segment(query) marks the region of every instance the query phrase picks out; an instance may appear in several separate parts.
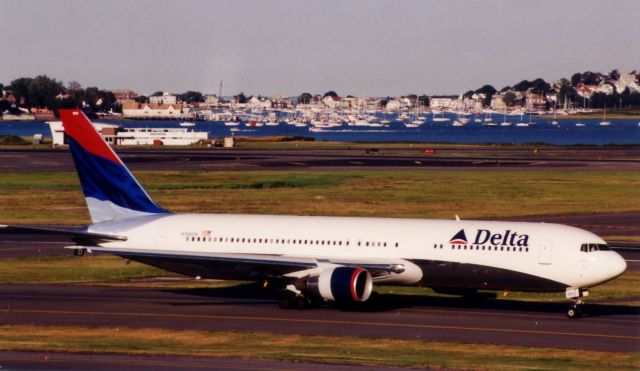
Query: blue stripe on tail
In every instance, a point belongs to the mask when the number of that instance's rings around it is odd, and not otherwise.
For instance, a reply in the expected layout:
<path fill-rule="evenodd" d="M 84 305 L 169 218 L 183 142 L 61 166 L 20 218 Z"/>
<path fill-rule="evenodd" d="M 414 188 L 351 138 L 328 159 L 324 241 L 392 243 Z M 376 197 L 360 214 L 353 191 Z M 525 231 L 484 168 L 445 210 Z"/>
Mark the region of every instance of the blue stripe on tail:
<path fill-rule="evenodd" d="M 144 190 L 125 166 L 88 152 L 77 142 L 71 136 L 67 138 L 85 197 L 110 202 L 122 208 L 145 213 L 169 213 L 157 205 Z"/>

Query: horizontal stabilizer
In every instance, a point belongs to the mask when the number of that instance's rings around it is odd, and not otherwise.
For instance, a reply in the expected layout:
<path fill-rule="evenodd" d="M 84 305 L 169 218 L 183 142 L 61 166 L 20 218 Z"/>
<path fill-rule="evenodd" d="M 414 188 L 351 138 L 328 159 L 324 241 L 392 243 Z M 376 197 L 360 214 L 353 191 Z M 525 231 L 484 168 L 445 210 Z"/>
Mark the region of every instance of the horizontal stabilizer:
<path fill-rule="evenodd" d="M 0 225 L 0 233 L 29 234 L 35 234 L 58 235 L 67 236 L 71 240 L 81 245 L 94 245 L 102 242 L 121 241 L 126 241 L 127 237 L 121 236 L 104 234 L 87 232 L 82 230 L 74 229 L 51 228 L 8 225 Z"/>

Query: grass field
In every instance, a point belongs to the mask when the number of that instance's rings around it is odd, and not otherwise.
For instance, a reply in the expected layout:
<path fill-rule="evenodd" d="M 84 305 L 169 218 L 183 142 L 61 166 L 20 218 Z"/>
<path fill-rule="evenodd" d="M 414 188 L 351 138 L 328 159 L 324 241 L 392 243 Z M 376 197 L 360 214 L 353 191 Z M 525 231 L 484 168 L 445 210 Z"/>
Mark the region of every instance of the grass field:
<path fill-rule="evenodd" d="M 271 171 L 237 172 L 153 171 L 135 172 L 141 183 L 162 206 L 177 212 L 255 213 L 452 218 L 457 214 L 464 219 L 506 217 L 533 215 L 636 211 L 640 210 L 640 174 L 608 171 L 504 171 L 497 170 L 465 171 L 427 170 L 367 171 Z M 0 331 L 0 349 L 13 350 L 173 354 L 219 357 L 246 357 L 272 359 L 466 369 L 639 369 L 638 353 L 610 353 L 502 346 L 401 340 L 288 336 L 274 336 L 270 334 L 222 333 L 149 329 L 135 330 L 106 328 L 13 326 L 1 326 Z M 133 279 L 166 276 L 166 272 L 111 256 L 75 258 L 70 256 L 9 259 L 0 260 L 0 284 L 74 283 L 196 288 L 234 286 L 242 283 L 211 281 L 129 282 Z M 0 223 L 84 224 L 89 220 L 76 173 L 3 173 L 0 177 Z M 629 272 L 615 280 L 592 290 L 590 300 L 633 298 L 640 296 L 640 273 Z M 565 301 L 563 294 L 539 294 L 511 293 L 505 298 L 499 296 L 497 300 Z M 382 287 L 376 289 L 387 295 L 439 296 L 431 290 L 423 288 Z"/>
<path fill-rule="evenodd" d="M 155 200 L 164 207 L 176 212 L 198 212 L 373 216 L 434 218 L 453 218 L 456 213 L 464 219 L 583 213 L 640 211 L 640 173 L 603 171 L 502 171 L 498 170 L 464 171 L 431 170 L 425 171 L 403 170 L 366 171 L 341 170 L 337 171 L 255 171 L 250 172 L 140 171 L 136 175 Z M 56 172 L 52 173 L 4 173 L 0 179 L 0 220 L 4 223 L 82 224 L 90 222 L 75 173 Z"/>
<path fill-rule="evenodd" d="M 224 357 L 287 360 L 309 362 L 401 366 L 428 368 L 503 370 L 521 369 L 570 370 L 637 370 L 640 366 L 638 353 L 620 353 L 521 347 L 467 343 L 463 344 L 415 340 L 369 339 L 346 337 L 274 335 L 267 333 L 238 333 L 149 329 L 16 326 L 0 326 L 0 349 L 28 351 L 89 353 L 100 352 L 122 354 L 184 355 L 220 358 Z"/>

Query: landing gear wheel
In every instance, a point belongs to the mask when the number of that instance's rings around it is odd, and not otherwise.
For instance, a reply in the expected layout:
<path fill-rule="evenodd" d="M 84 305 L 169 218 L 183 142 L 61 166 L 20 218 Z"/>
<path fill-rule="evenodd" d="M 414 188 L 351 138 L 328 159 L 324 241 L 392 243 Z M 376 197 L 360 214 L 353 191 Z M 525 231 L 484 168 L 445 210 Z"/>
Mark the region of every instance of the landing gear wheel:
<path fill-rule="evenodd" d="M 279 300 L 279 306 L 280 308 L 285 310 L 289 309 L 293 309 L 295 305 L 294 300 L 294 298 L 288 297 L 287 298 L 283 298 Z"/>
<path fill-rule="evenodd" d="M 581 311 L 580 307 L 577 305 L 571 305 L 567 311 L 567 314 L 566 312 L 567 317 L 571 319 L 575 319 L 580 318 L 582 314 Z"/>
<path fill-rule="evenodd" d="M 311 301 L 305 297 L 303 296 L 299 296 L 294 299 L 294 304 L 296 309 L 300 310 L 304 310 L 310 308 L 311 306 Z"/>
<path fill-rule="evenodd" d="M 81 257 L 85 255 L 86 251 L 86 249 L 82 248 L 77 248 L 79 249 L 74 249 L 74 255 L 78 257 Z"/>

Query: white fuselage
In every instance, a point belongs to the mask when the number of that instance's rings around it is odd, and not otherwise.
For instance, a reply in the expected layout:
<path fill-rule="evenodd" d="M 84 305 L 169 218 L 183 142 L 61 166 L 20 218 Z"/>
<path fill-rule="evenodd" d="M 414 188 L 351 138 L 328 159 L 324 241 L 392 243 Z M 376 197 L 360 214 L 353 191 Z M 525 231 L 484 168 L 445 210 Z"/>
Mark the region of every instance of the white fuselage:
<path fill-rule="evenodd" d="M 380 218 L 295 216 L 201 214 L 172 214 L 161 216 L 139 217 L 91 225 L 88 231 L 126 236 L 128 241 L 104 243 L 100 246 L 116 248 L 162 250 L 187 253 L 245 254 L 314 260 L 318 266 L 347 263 L 355 264 L 398 263 L 405 267 L 403 272 L 384 277 L 375 282 L 390 284 L 420 284 L 426 286 L 453 286 L 464 281 L 463 275 L 475 277 L 476 281 L 462 285 L 491 289 L 507 289 L 533 291 L 557 291 L 566 288 L 588 288 L 609 280 L 621 274 L 627 268 L 624 260 L 614 251 L 581 252 L 582 244 L 606 244 L 601 238 L 585 230 L 556 224 L 483 221 L 459 221 Z M 550 286 L 540 283 L 515 284 L 513 273 L 555 283 Z M 500 272 L 508 272 L 501 279 Z M 447 275 L 446 279 L 437 275 Z"/>

